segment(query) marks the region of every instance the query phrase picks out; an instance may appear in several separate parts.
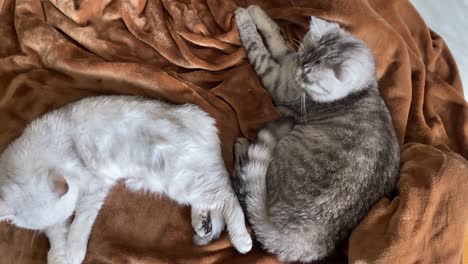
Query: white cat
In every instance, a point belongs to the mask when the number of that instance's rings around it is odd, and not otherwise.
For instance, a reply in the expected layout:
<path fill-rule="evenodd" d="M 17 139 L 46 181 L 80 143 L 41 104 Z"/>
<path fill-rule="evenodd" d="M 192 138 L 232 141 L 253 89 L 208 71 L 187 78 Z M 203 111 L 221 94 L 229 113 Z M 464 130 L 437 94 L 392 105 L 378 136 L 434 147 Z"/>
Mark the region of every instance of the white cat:
<path fill-rule="evenodd" d="M 18 227 L 44 231 L 48 237 L 51 245 L 48 255 L 48 264 L 80 264 L 85 257 L 88 240 L 94 222 L 107 194 L 117 181 L 123 179 L 131 190 L 144 190 L 166 195 L 180 204 L 192 206 L 192 224 L 195 230 L 194 243 L 203 245 L 218 237 L 226 222 L 232 243 L 240 253 L 246 253 L 251 249 L 252 241 L 246 229 L 243 213 L 232 187 L 222 159 L 215 121 L 199 108 L 193 105 L 173 105 L 159 101 L 127 96 L 100 96 L 82 100 L 46 114 L 31 123 L 19 138 L 10 144 L 0 157 L 0 220 L 9 220 Z M 69 220 L 74 212 L 74 219 Z"/>

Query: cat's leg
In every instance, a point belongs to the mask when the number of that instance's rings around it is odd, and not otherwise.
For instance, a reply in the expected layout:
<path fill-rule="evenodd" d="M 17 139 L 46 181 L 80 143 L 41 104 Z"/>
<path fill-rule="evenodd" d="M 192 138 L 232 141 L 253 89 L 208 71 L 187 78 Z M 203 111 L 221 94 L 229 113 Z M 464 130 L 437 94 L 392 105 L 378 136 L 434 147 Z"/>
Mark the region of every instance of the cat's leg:
<path fill-rule="evenodd" d="M 196 236 L 203 238 L 207 237 L 211 234 L 212 230 L 212 224 L 210 215 L 210 211 L 206 209 L 201 209 L 194 206 L 192 206 L 191 211 L 191 219 L 192 225 L 196 233 Z"/>
<path fill-rule="evenodd" d="M 243 211 L 239 202 L 232 189 L 232 194 L 230 199 L 225 201 L 224 205 L 221 211 L 226 222 L 227 227 L 229 234 L 230 239 L 235 248 L 241 253 L 246 253 L 250 251 L 252 247 L 252 240 L 250 235 L 247 230 L 245 221 L 245 217 Z"/>
<path fill-rule="evenodd" d="M 279 27 L 259 6 L 255 5 L 250 5 L 247 9 L 256 26 L 261 32 L 264 36 L 268 46 L 270 52 L 275 60 L 280 61 L 284 56 L 288 54 L 288 49 L 286 45 L 285 40 L 282 35 Z"/>
<path fill-rule="evenodd" d="M 75 217 L 71 223 L 67 239 L 67 249 L 66 254 L 69 264 L 81 264 L 86 255 L 88 240 L 99 211 L 103 204 L 109 189 L 102 189 L 100 188 L 82 197 L 78 200 L 75 213 Z"/>
<path fill-rule="evenodd" d="M 44 231 L 49 240 L 50 248 L 48 252 L 47 261 L 48 264 L 68 264 L 66 253 L 67 240 L 67 236 L 69 229 L 69 223 L 70 222 L 66 221 L 47 228 Z"/>
<path fill-rule="evenodd" d="M 277 61 L 275 61 L 270 53 L 266 48 L 258 32 L 255 24 L 249 13 L 246 9 L 240 8 L 236 10 L 235 18 L 243 45 L 247 51 L 248 58 L 262 82 L 264 86 L 275 101 L 282 101 L 290 97 L 286 88 L 287 82 L 280 65 Z"/>
<path fill-rule="evenodd" d="M 212 240 L 218 237 L 223 230 L 226 222 L 227 228 L 229 232 L 230 239 L 234 247 L 241 253 L 247 253 L 252 248 L 252 240 L 246 226 L 244 215 L 236 195 L 230 184 L 229 175 L 225 168 L 220 154 L 212 157 L 212 164 L 207 164 L 211 173 L 206 173 L 200 178 L 203 188 L 200 188 L 201 192 L 197 193 L 192 199 L 190 204 L 199 208 L 210 209 L 211 233 L 209 236 L 202 237 L 197 234 L 193 237 L 193 242 L 198 245 L 206 245 Z"/>
<path fill-rule="evenodd" d="M 197 234 L 195 234 L 193 238 L 193 242 L 197 245 L 201 246 L 206 245 L 213 240 L 217 239 L 225 228 L 225 224 L 223 216 L 221 210 L 213 209 L 209 211 L 209 218 L 211 229 L 211 231 L 209 235 L 205 236 L 204 237 Z"/>

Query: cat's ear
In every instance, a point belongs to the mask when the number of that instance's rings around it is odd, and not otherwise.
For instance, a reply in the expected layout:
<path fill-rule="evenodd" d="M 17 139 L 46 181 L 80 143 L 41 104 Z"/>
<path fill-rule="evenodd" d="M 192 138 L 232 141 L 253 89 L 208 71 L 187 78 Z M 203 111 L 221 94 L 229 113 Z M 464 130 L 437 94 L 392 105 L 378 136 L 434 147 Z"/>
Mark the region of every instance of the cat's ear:
<path fill-rule="evenodd" d="M 55 170 L 49 170 L 49 176 L 51 180 L 52 184 L 52 190 L 60 197 L 61 197 L 67 193 L 69 189 L 69 187 L 66 178 L 61 174 Z"/>
<path fill-rule="evenodd" d="M 0 221 L 5 218 L 7 218 L 13 216 L 14 212 L 13 210 L 8 207 L 2 199 L 0 199 Z"/>
<path fill-rule="evenodd" d="M 333 22 L 329 22 L 319 18 L 312 16 L 311 19 L 310 23 L 310 27 L 311 37 L 316 41 L 320 40 L 320 38 L 328 34 L 339 30 L 340 28 L 338 24 Z"/>

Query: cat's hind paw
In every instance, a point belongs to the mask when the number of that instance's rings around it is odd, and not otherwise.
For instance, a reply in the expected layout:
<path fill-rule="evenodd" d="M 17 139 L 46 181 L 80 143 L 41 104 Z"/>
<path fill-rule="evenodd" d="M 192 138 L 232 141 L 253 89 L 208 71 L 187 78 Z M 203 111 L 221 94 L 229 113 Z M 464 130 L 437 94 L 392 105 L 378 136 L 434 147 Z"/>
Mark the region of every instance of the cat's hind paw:
<path fill-rule="evenodd" d="M 196 233 L 193 237 L 193 242 L 195 245 L 202 246 L 206 245 L 212 241 L 218 238 L 223 230 L 224 230 L 225 224 L 224 219 L 222 215 L 222 212 L 217 210 L 211 210 L 209 213 L 209 217 L 207 220 L 209 221 L 210 231 L 209 233 L 204 233 L 200 234 Z"/>
<path fill-rule="evenodd" d="M 193 243 L 198 246 L 204 246 L 210 243 L 211 241 L 211 237 L 209 236 L 202 237 L 197 234 L 195 234 L 192 239 Z"/>
<path fill-rule="evenodd" d="M 206 237 L 210 235 L 212 231 L 212 223 L 209 212 L 208 210 L 201 210 L 203 211 L 196 210 L 192 210 L 192 225 L 194 229 L 194 230 L 199 237 Z"/>

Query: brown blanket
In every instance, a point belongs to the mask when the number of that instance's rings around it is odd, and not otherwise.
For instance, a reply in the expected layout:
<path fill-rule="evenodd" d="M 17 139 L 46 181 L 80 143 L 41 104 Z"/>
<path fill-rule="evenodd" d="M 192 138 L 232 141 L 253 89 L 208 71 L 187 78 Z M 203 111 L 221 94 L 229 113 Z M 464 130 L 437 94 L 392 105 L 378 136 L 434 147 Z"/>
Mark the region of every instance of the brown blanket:
<path fill-rule="evenodd" d="M 464 231 L 468 213 L 468 108 L 462 93 L 462 87 L 455 62 L 443 40 L 429 29 L 407 0 L 317 0 L 313 1 L 287 0 L 146 0 L 0 0 L 0 150 L 20 134 L 25 125 L 32 119 L 45 112 L 81 98 L 98 94 L 136 94 L 166 99 L 176 103 L 196 103 L 216 118 L 222 139 L 223 154 L 228 168 L 233 168 L 232 147 L 234 138 L 242 135 L 252 138 L 260 126 L 279 116 L 245 57 L 233 18 L 233 12 L 238 5 L 260 4 L 280 24 L 291 45 L 302 36 L 307 27 L 309 16 L 313 15 L 338 22 L 362 39 L 371 47 L 376 57 L 380 89 L 391 111 L 402 150 L 401 177 L 397 187 L 398 195 L 394 200 L 381 199 L 352 233 L 347 246 L 324 263 L 346 262 L 346 254 L 351 263 L 461 263 Z M 235 252 L 225 234 L 220 240 L 201 248 L 191 245 L 192 231 L 188 209 L 179 207 L 167 200 L 130 192 L 118 185 L 108 198 L 93 229 L 85 263 L 101 264 L 114 263 L 278 263 L 275 258 L 264 253 L 257 247 L 245 257 Z M 0 263 L 45 263 L 48 244 L 45 236 L 0 223 Z"/>

